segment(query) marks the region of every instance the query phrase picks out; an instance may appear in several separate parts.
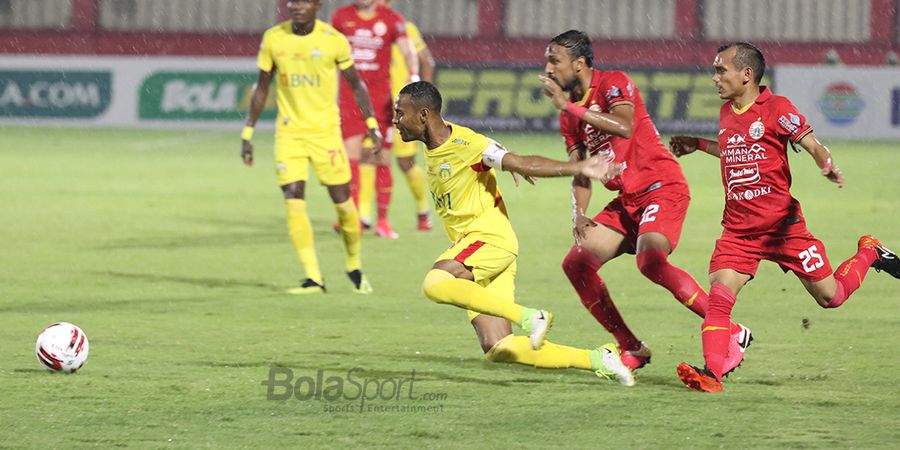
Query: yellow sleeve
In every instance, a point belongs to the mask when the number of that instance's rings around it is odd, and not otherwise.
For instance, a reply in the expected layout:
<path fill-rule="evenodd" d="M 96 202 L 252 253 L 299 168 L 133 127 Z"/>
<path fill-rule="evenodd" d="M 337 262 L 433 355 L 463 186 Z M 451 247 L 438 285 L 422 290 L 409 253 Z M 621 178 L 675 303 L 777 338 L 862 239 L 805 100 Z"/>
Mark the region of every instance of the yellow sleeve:
<path fill-rule="evenodd" d="M 338 33 L 339 39 L 336 55 L 336 63 L 340 71 L 342 71 L 348 68 L 354 64 L 351 54 L 351 49 L 348 39 L 342 34 Z"/>
<path fill-rule="evenodd" d="M 406 22 L 406 27 L 407 35 L 410 41 L 415 49 L 417 53 L 422 51 L 427 48 L 423 38 L 419 30 L 416 25 L 411 22 Z"/>
<path fill-rule="evenodd" d="M 274 66 L 271 50 L 271 33 L 268 31 L 264 33 L 259 49 L 257 61 L 257 67 L 264 72 L 271 72 Z"/>

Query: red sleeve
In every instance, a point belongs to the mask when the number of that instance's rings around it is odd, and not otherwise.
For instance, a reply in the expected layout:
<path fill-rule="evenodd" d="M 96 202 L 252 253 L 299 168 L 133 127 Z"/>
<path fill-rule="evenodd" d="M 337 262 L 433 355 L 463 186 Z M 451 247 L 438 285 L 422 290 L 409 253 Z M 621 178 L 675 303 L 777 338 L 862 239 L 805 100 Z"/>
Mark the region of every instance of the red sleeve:
<path fill-rule="evenodd" d="M 798 142 L 813 130 L 806 121 L 805 117 L 797 111 L 796 107 L 787 99 L 783 98 L 778 104 L 776 112 L 778 116 L 776 130 L 777 135 L 784 137 L 788 137 L 792 142 Z"/>
<path fill-rule="evenodd" d="M 406 27 L 406 23 L 405 19 L 402 15 L 395 11 L 391 10 L 386 10 L 389 12 L 388 17 L 388 25 L 392 35 L 393 35 L 393 41 L 391 42 L 396 42 L 399 38 L 407 37 Z"/>
<path fill-rule="evenodd" d="M 346 34 L 345 30 L 342 29 L 341 24 L 342 26 L 342 21 L 340 17 L 343 10 L 343 8 L 338 8 L 340 9 L 335 10 L 332 17 L 331 21 L 331 25 L 336 29 L 343 34 Z"/>
<path fill-rule="evenodd" d="M 605 100 L 607 105 L 607 113 L 614 106 L 621 103 L 634 104 L 635 87 L 628 76 L 624 72 L 618 71 L 611 71 L 604 78 L 600 86 L 601 94 Z"/>
<path fill-rule="evenodd" d="M 560 115 L 560 133 L 564 140 L 567 150 L 571 149 L 574 146 L 582 143 L 580 136 L 579 128 L 580 120 L 571 114 L 561 110 Z"/>

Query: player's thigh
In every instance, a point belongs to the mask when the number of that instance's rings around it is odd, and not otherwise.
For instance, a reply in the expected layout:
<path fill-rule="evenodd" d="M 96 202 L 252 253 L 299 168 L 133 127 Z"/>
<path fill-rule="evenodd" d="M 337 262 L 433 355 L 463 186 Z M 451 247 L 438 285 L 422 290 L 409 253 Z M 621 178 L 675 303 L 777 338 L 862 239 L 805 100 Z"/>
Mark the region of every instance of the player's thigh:
<path fill-rule="evenodd" d="M 471 234 L 463 237 L 436 259 L 436 264 L 445 260 L 451 260 L 460 263 L 472 273 L 474 281 L 486 287 L 495 279 L 515 262 L 516 255 L 506 250 L 487 243 L 476 234 Z"/>
<path fill-rule="evenodd" d="M 680 192 L 681 190 L 663 188 L 654 192 L 656 194 L 639 209 L 635 211 L 638 227 L 637 252 L 649 248 L 657 248 L 668 253 L 673 252 L 679 241 L 684 221 L 686 217 L 690 198 L 686 193 Z M 641 238 L 647 235 L 646 239 Z"/>
<path fill-rule="evenodd" d="M 719 269 L 709 274 L 710 281 L 710 285 L 717 284 L 723 285 L 731 291 L 734 295 L 738 294 L 744 285 L 752 279 L 752 276 L 732 269 Z"/>
<path fill-rule="evenodd" d="M 717 241 L 710 261 L 709 272 L 711 284 L 717 283 L 725 285 L 736 294 L 740 291 L 741 287 L 755 276 L 760 260 L 764 258 L 762 247 L 764 242 L 758 239 L 746 239 L 724 233 Z"/>
<path fill-rule="evenodd" d="M 335 133 L 331 135 L 316 137 L 308 139 L 309 147 L 310 160 L 316 175 L 322 184 L 330 186 L 343 185 L 349 183 L 351 175 L 349 161 L 341 140 L 339 134 Z"/>
<path fill-rule="evenodd" d="M 308 178 L 308 170 L 310 157 L 309 153 L 309 149 L 304 139 L 297 137 L 281 134 L 276 134 L 275 139 L 274 162 L 277 181 L 280 186 L 284 186 L 301 181 L 305 182 Z"/>
<path fill-rule="evenodd" d="M 833 272 L 823 243 L 806 230 L 805 226 L 801 223 L 791 227 L 795 229 L 789 234 L 775 238 L 771 247 L 771 259 L 780 265 L 782 270 L 793 272 L 816 301 L 823 306 L 828 304 L 836 292 L 836 283 L 833 277 Z"/>
<path fill-rule="evenodd" d="M 579 246 L 584 250 L 589 252 L 603 264 L 612 259 L 626 252 L 630 247 L 626 241 L 626 237 L 622 231 L 612 228 L 608 225 L 602 223 L 597 226 L 586 228 L 583 238 L 579 240 Z"/>
<path fill-rule="evenodd" d="M 343 144 L 348 156 L 349 160 L 360 160 L 362 156 L 363 141 L 365 136 L 364 134 L 359 134 L 353 136 L 347 137 L 343 139 Z"/>

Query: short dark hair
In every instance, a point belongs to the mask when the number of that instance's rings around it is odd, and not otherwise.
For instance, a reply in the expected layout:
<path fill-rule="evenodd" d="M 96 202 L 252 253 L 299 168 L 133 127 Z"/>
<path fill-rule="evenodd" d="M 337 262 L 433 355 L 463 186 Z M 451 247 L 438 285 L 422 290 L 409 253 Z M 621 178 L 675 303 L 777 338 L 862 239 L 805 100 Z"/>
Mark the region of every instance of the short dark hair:
<path fill-rule="evenodd" d="M 590 39 L 584 32 L 572 29 L 560 34 L 551 39 L 550 43 L 559 45 L 567 49 L 570 55 L 574 59 L 580 57 L 584 57 L 586 63 L 589 67 L 593 67 L 593 51 Z"/>
<path fill-rule="evenodd" d="M 432 83 L 425 81 L 418 81 L 409 84 L 402 88 L 399 95 L 409 95 L 413 102 L 430 110 L 439 113 L 442 107 L 442 97 L 439 91 Z"/>
<path fill-rule="evenodd" d="M 746 42 L 735 42 L 723 45 L 717 50 L 717 54 L 732 48 L 736 48 L 736 53 L 731 62 L 740 70 L 749 67 L 753 71 L 755 82 L 759 85 L 764 75 L 766 66 L 765 59 L 762 52 L 753 44 Z"/>

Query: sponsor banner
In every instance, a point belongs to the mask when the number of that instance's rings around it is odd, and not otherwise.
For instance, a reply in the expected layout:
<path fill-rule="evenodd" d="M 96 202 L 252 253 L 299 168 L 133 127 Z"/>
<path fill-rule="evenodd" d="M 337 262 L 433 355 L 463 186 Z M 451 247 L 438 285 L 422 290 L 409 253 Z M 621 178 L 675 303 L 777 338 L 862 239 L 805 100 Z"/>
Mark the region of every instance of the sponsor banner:
<path fill-rule="evenodd" d="M 254 84 L 257 78 L 257 73 L 253 72 L 206 71 L 202 72 L 190 71 L 172 72 L 155 72 L 144 80 L 139 91 L 139 119 L 146 119 L 180 121 L 205 121 L 212 120 L 225 121 L 229 120 L 242 121 L 247 113 Z M 273 120 L 275 116 L 275 89 L 270 89 L 267 107 L 259 120 Z"/>
<path fill-rule="evenodd" d="M 542 92 L 542 84 L 537 77 L 542 74 L 542 66 L 512 67 L 508 65 L 464 66 L 451 66 L 439 67 L 436 80 L 444 99 L 444 115 L 448 120 L 481 130 L 508 131 L 558 131 L 558 112 Z M 617 68 L 626 72 L 638 88 L 650 114 L 661 133 L 714 133 L 718 128 L 718 116 L 722 101 L 718 96 L 709 71 L 696 68 L 669 69 Z"/>
<path fill-rule="evenodd" d="M 1 70 L 0 75 L 0 117 L 21 118 L 92 118 L 100 115 L 110 106 L 112 94 L 112 77 L 110 71 L 44 70 Z"/>
<path fill-rule="evenodd" d="M 776 93 L 788 97 L 813 128 L 818 137 L 850 139 L 900 139 L 900 69 L 881 67 L 844 67 L 781 65 L 776 70 Z"/>

